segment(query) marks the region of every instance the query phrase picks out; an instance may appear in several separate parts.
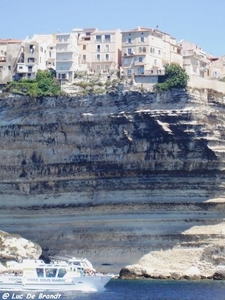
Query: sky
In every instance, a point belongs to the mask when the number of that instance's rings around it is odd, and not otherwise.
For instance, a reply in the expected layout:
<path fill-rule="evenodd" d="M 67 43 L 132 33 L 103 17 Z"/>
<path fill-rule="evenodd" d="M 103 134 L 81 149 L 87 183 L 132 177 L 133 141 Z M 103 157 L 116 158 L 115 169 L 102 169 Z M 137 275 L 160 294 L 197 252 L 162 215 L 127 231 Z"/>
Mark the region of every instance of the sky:
<path fill-rule="evenodd" d="M 225 0 L 142 0 L 53 0 L 0 0 L 0 39 L 14 38 L 19 39 L 30 38 L 35 34 L 48 34 L 60 32 L 70 32 L 75 28 L 97 28 L 100 30 L 113 30 L 118 29 L 125 30 L 129 30 L 139 27 L 156 28 L 171 35 L 178 41 L 182 39 L 196 44 L 202 48 L 208 54 L 215 56 L 225 55 Z"/>

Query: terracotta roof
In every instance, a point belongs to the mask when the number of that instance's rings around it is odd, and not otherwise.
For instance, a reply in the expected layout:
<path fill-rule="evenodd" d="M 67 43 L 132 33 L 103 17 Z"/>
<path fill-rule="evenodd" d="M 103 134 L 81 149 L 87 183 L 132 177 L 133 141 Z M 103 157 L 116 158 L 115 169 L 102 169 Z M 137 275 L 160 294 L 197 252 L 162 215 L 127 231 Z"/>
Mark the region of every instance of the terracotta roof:
<path fill-rule="evenodd" d="M 21 43 L 22 41 L 23 40 L 14 39 L 10 39 L 12 38 L 8 39 L 0 39 L 0 44 L 6 44 Z"/>

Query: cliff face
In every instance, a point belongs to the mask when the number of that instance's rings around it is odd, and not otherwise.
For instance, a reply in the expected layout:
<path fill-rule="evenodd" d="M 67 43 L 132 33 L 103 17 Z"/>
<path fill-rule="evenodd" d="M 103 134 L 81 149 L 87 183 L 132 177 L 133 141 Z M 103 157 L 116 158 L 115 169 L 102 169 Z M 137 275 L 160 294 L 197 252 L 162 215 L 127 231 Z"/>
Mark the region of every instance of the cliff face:
<path fill-rule="evenodd" d="M 24 97 L 0 97 L 0 228 L 8 232 L 18 233 L 42 246 L 44 255 L 67 254 L 88 257 L 98 269 L 118 272 L 126 264 L 135 264 L 145 255 L 152 251 L 167 250 L 176 247 L 183 249 L 208 249 L 208 255 L 201 251 L 201 257 L 213 265 L 223 262 L 223 242 L 225 231 L 223 224 L 224 210 L 224 152 L 225 104 L 223 96 L 209 91 L 183 91 L 179 90 L 162 94 L 117 91 L 101 96 L 44 98 L 35 100 Z"/>

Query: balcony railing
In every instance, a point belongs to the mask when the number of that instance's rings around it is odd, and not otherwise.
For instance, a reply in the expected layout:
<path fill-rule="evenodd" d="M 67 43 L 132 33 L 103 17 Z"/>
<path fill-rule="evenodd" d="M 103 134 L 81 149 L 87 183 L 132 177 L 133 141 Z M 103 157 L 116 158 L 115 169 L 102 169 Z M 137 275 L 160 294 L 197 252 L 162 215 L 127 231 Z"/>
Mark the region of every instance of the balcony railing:
<path fill-rule="evenodd" d="M 101 39 L 97 39 L 96 38 L 95 43 L 111 43 L 111 39 L 103 39 L 99 40 Z"/>
<path fill-rule="evenodd" d="M 136 61 L 134 62 L 135 66 L 141 66 L 145 64 L 145 62 L 143 61 Z"/>

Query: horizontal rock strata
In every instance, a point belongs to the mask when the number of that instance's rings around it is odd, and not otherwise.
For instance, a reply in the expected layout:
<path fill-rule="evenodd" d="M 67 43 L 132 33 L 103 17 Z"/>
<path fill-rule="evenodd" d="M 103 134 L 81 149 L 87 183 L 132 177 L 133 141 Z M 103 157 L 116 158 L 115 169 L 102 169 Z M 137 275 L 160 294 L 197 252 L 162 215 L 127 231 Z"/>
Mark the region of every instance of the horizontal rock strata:
<path fill-rule="evenodd" d="M 178 248 L 194 251 L 185 262 L 183 267 L 177 267 L 183 264 L 172 260 L 166 272 L 185 272 L 196 265 L 196 260 L 190 257 L 196 257 L 206 264 L 197 265 L 201 272 L 211 277 L 211 268 L 224 263 L 222 246 L 225 232 L 223 223 L 225 191 L 224 186 L 224 125 L 225 115 L 223 95 L 208 90 L 195 90 L 189 91 L 176 90 L 162 94 L 114 91 L 105 95 L 78 97 L 66 97 L 35 99 L 1 95 L 0 104 L 0 229 L 19 234 L 41 245 L 44 256 L 69 254 L 88 257 L 99 270 L 119 272 L 124 266 L 137 265 L 140 270 L 147 267 L 161 274 L 165 265 L 155 262 L 153 266 L 150 259 L 143 263 L 142 258 L 154 252 L 165 253 Z M 210 255 L 203 255 L 207 249 L 214 249 Z M 222 253 L 217 260 L 215 256 L 218 251 Z"/>

